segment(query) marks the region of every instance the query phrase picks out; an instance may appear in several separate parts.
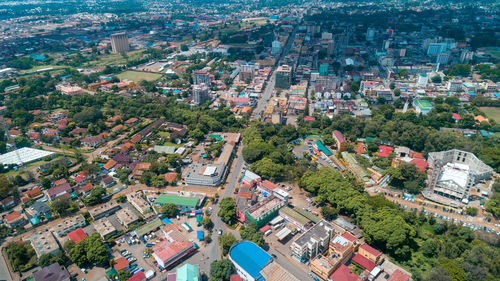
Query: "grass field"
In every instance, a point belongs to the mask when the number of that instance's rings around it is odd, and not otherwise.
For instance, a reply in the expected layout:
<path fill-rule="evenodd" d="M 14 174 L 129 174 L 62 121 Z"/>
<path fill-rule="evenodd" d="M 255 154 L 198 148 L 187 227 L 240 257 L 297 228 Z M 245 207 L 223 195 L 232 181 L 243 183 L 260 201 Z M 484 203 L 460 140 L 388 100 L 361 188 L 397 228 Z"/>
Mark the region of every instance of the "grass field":
<path fill-rule="evenodd" d="M 500 108 L 494 107 L 480 107 L 480 110 L 484 112 L 486 115 L 486 117 L 495 120 L 497 123 L 500 122 Z"/>
<path fill-rule="evenodd" d="M 500 47 L 489 47 L 487 48 L 486 48 L 489 52 L 490 53 L 498 59 L 500 59 Z"/>
<path fill-rule="evenodd" d="M 126 71 L 117 75 L 118 78 L 123 79 L 130 80 L 136 82 L 136 83 L 142 80 L 151 81 L 153 81 L 159 79 L 162 75 L 160 74 L 143 72 L 133 71 Z"/>

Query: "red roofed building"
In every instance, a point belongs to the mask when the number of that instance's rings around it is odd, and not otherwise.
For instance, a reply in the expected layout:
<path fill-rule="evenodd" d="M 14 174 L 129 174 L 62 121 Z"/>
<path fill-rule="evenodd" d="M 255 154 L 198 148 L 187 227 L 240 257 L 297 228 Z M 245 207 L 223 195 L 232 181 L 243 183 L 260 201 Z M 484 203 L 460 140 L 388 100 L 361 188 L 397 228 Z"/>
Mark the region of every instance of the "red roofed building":
<path fill-rule="evenodd" d="M 389 146 L 384 145 L 380 145 L 379 148 L 379 152 L 377 154 L 378 157 L 382 157 L 387 158 L 394 150 L 394 148 Z"/>
<path fill-rule="evenodd" d="M 81 228 L 79 228 L 75 230 L 68 233 L 67 235 L 69 239 L 70 239 L 76 244 L 82 240 L 87 237 L 87 236 L 83 229 Z"/>
<path fill-rule="evenodd" d="M 374 267 L 375 269 L 376 263 L 363 256 L 358 253 L 352 258 L 352 262 L 360 266 L 369 271 L 373 270 Z"/>
<path fill-rule="evenodd" d="M 410 152 L 410 158 L 414 158 L 425 159 L 424 155 L 422 153 L 414 152 Z"/>
<path fill-rule="evenodd" d="M 127 270 L 129 266 L 129 263 L 125 257 L 120 257 L 114 261 L 114 266 L 113 266 L 116 271 L 125 270 Z"/>
<path fill-rule="evenodd" d="M 153 254 L 153 256 L 160 266 L 167 267 L 174 263 L 195 249 L 191 242 L 183 242 L 175 241 L 171 243 L 166 247 L 156 250 Z"/>
<path fill-rule="evenodd" d="M 347 150 L 347 142 L 345 138 L 340 131 L 336 130 L 334 130 L 332 134 L 332 136 L 335 140 L 337 144 L 337 150 L 340 152 Z"/>
<path fill-rule="evenodd" d="M 40 196 L 42 193 L 41 189 L 38 187 L 36 187 L 26 192 L 26 195 L 31 198 L 34 198 Z"/>
<path fill-rule="evenodd" d="M 395 270 L 393 274 L 392 274 L 388 280 L 389 281 L 408 281 L 412 280 L 411 277 L 412 276 L 405 273 L 399 269 L 398 269 L 396 270 Z"/>
<path fill-rule="evenodd" d="M 461 117 L 456 113 L 452 113 L 452 115 L 453 119 L 457 121 L 461 120 Z"/>
<path fill-rule="evenodd" d="M 362 281 L 361 277 L 360 277 L 352 272 L 350 268 L 342 264 L 329 278 L 330 279 L 336 281 Z"/>
<path fill-rule="evenodd" d="M 9 214 L 8 214 L 4 217 L 4 221 L 8 224 L 13 228 L 14 228 L 20 225 L 24 225 L 26 222 L 26 221 L 22 215 L 19 212 L 15 211 Z"/>
<path fill-rule="evenodd" d="M 375 249 L 367 244 L 364 244 L 360 246 L 358 253 L 359 254 L 370 260 L 375 263 L 378 263 L 380 260 L 382 254 L 381 253 L 381 252 Z"/>
<path fill-rule="evenodd" d="M 305 118 L 304 116 L 304 121 L 308 121 L 311 122 L 316 120 L 316 118 L 312 116 L 306 116 Z"/>
<path fill-rule="evenodd" d="M 143 281 L 147 280 L 144 272 L 143 271 L 139 271 L 128 279 L 126 280 L 129 281 Z"/>
<path fill-rule="evenodd" d="M 239 275 L 235 274 L 233 275 L 231 275 L 230 280 L 231 281 L 243 281 Z"/>
<path fill-rule="evenodd" d="M 356 147 L 356 151 L 358 155 L 361 155 L 365 153 L 365 150 L 363 145 L 361 144 L 360 144 Z"/>
<path fill-rule="evenodd" d="M 272 193 L 273 190 L 278 187 L 277 185 L 273 183 L 268 180 L 266 180 L 262 182 L 258 185 L 258 188 L 264 192 Z"/>
<path fill-rule="evenodd" d="M 171 172 L 164 175 L 165 180 L 167 183 L 171 183 L 174 182 L 174 181 L 177 177 L 177 173 L 173 172 Z"/>
<path fill-rule="evenodd" d="M 425 159 L 416 158 L 410 161 L 410 163 L 413 163 L 418 169 L 418 170 L 423 172 L 427 170 L 426 169 L 428 165 L 427 161 L 423 160 Z"/>

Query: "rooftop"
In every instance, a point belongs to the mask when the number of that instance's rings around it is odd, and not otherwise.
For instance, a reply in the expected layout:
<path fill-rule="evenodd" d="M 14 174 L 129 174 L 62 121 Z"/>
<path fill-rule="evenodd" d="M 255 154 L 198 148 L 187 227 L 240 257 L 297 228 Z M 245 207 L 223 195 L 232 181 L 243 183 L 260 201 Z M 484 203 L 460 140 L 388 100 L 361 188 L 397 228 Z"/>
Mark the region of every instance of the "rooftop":
<path fill-rule="evenodd" d="M 175 195 L 162 194 L 157 198 L 156 203 L 159 204 L 164 205 L 162 204 L 172 203 L 176 205 L 182 206 L 186 206 L 194 208 L 197 206 L 200 199 L 196 197 L 179 196 Z"/>
<path fill-rule="evenodd" d="M 5 165 L 14 164 L 19 165 L 25 163 L 31 162 L 42 158 L 46 156 L 52 155 L 55 153 L 53 152 L 36 149 L 25 147 L 0 155 L 0 163 Z"/>
<path fill-rule="evenodd" d="M 75 230 L 70 232 L 67 234 L 68 238 L 72 240 L 75 244 L 79 242 L 85 238 L 88 237 L 82 228 L 79 228 Z"/>
<path fill-rule="evenodd" d="M 229 252 L 230 259 L 239 266 L 247 272 L 248 274 L 256 279 L 261 276 L 260 272 L 272 259 L 270 255 L 261 248 L 254 243 L 249 241 L 243 241 L 234 244 L 231 248 Z"/>
<path fill-rule="evenodd" d="M 41 269 L 33 274 L 33 277 L 35 281 L 62 281 L 69 280 L 70 278 L 69 274 L 65 267 L 58 264 L 58 263 L 54 263 L 50 265 Z"/>

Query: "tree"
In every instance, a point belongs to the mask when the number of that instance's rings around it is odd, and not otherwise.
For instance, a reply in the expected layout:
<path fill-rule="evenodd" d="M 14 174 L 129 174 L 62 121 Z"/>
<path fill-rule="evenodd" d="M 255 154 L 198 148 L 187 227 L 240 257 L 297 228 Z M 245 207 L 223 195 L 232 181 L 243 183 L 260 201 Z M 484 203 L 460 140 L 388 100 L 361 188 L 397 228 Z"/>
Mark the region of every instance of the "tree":
<path fill-rule="evenodd" d="M 43 177 L 42 179 L 41 177 L 40 183 L 43 189 L 49 189 L 51 187 L 52 183 L 50 179 Z"/>
<path fill-rule="evenodd" d="M 71 240 L 68 240 L 64 243 L 63 248 L 63 249 L 68 253 L 68 255 L 71 250 L 76 244 Z"/>
<path fill-rule="evenodd" d="M 422 253 L 427 257 L 433 257 L 437 255 L 439 251 L 439 243 L 437 242 L 433 239 L 428 239 L 422 243 L 421 248 Z"/>
<path fill-rule="evenodd" d="M 14 186 L 10 183 L 5 175 L 6 174 L 0 174 L 0 199 L 3 199 L 7 197 L 13 192 L 14 188 Z"/>
<path fill-rule="evenodd" d="M 330 221 L 336 219 L 338 215 L 338 210 L 332 207 L 328 206 L 323 206 L 321 209 L 321 214 L 326 220 Z"/>
<path fill-rule="evenodd" d="M 128 270 L 120 270 L 119 272 L 118 270 L 117 276 L 119 281 L 125 281 L 129 279 L 132 275 L 130 271 Z"/>
<path fill-rule="evenodd" d="M 398 97 L 401 95 L 401 90 L 399 88 L 395 88 L 397 89 L 394 89 L 394 94 L 397 98 Z"/>
<path fill-rule="evenodd" d="M 220 208 L 218 214 L 218 215 L 222 220 L 223 221 L 228 224 L 233 224 L 231 223 L 235 222 L 236 216 L 236 207 L 234 199 L 230 197 L 224 197 L 220 202 Z"/>
<path fill-rule="evenodd" d="M 97 187 L 93 189 L 92 189 L 89 195 L 83 199 L 84 203 L 91 206 L 96 205 L 103 202 L 103 198 L 106 194 L 106 189 L 102 187 Z"/>
<path fill-rule="evenodd" d="M 478 209 L 474 207 L 467 207 L 466 209 L 466 213 L 472 216 L 476 216 L 478 213 Z"/>
<path fill-rule="evenodd" d="M 108 255 L 108 251 L 99 234 L 95 233 L 85 238 L 75 245 L 70 251 L 70 257 L 72 261 L 81 267 L 87 264 L 94 264 L 105 265 L 109 260 Z"/>
<path fill-rule="evenodd" d="M 115 197 L 116 202 L 120 203 L 124 203 L 128 200 L 127 199 L 126 195 L 122 195 L 118 196 L 116 199 Z"/>
<path fill-rule="evenodd" d="M 432 83 L 441 83 L 442 81 L 442 80 L 441 76 L 437 75 L 433 76 L 431 79 Z"/>
<path fill-rule="evenodd" d="M 259 246 L 259 247 L 263 247 L 265 244 L 264 238 L 262 233 L 258 230 L 256 224 L 252 222 L 246 227 L 244 227 L 240 229 L 240 233 L 242 240 L 248 240 L 253 242 Z"/>
<path fill-rule="evenodd" d="M 209 218 L 211 217 L 206 216 L 202 219 L 201 224 L 201 226 L 202 224 L 204 228 L 210 231 L 213 227 L 214 225 L 211 219 Z"/>
<path fill-rule="evenodd" d="M 168 203 L 163 205 L 161 210 L 163 215 L 164 215 L 169 218 L 175 217 L 179 211 L 176 205 L 172 203 Z"/>
<path fill-rule="evenodd" d="M 58 197 L 60 198 L 55 199 L 52 204 L 52 209 L 57 212 L 60 216 L 65 216 L 77 211 L 78 210 L 77 206 L 76 209 L 74 205 L 69 199 L 62 197 Z"/>
<path fill-rule="evenodd" d="M 218 237 L 218 241 L 222 251 L 222 255 L 224 256 L 227 255 L 228 252 L 232 245 L 238 241 L 233 234 L 229 233 L 224 233 Z"/>
<path fill-rule="evenodd" d="M 188 46 L 186 44 L 182 44 L 180 47 L 181 51 L 183 51 L 184 52 L 189 50 Z"/>
<path fill-rule="evenodd" d="M 233 271 L 232 264 L 230 260 L 226 259 L 221 259 L 223 260 L 217 260 L 211 263 L 210 268 L 210 280 L 217 281 L 226 281 L 230 280 L 230 277 Z"/>
<path fill-rule="evenodd" d="M 41 267 L 45 267 L 48 266 L 53 263 L 52 260 L 55 257 L 52 254 L 48 253 L 41 255 L 38 261 L 38 265 Z"/>

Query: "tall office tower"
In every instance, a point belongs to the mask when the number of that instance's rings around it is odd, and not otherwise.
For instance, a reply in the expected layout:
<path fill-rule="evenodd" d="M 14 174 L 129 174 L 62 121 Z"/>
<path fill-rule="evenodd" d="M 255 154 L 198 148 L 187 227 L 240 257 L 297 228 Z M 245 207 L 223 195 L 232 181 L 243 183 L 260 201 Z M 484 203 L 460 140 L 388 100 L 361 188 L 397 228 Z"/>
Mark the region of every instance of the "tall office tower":
<path fill-rule="evenodd" d="M 274 55 L 278 54 L 281 50 L 281 42 L 277 40 L 276 40 L 272 42 L 272 45 L 271 54 Z"/>
<path fill-rule="evenodd" d="M 123 32 L 121 33 L 112 34 L 110 39 L 111 39 L 112 52 L 114 53 L 118 53 L 125 52 L 129 50 L 129 45 L 127 33 Z"/>
<path fill-rule="evenodd" d="M 194 71 L 193 74 L 193 84 L 196 85 L 202 85 L 200 84 L 210 85 L 210 78 L 209 74 L 205 71 L 199 70 L 201 71 Z"/>
<path fill-rule="evenodd" d="M 373 28 L 368 28 L 366 34 L 366 41 L 373 41 L 375 36 L 375 29 Z"/>
<path fill-rule="evenodd" d="M 286 89 L 290 88 L 291 83 L 292 79 L 292 69 L 290 66 L 286 65 L 282 65 L 281 67 L 280 65 L 276 71 L 276 80 L 275 84 L 276 88 Z"/>
<path fill-rule="evenodd" d="M 442 65 L 447 65 L 449 62 L 451 55 L 447 52 L 442 52 L 438 54 L 436 59 L 436 63 Z"/>
<path fill-rule="evenodd" d="M 209 93 L 209 89 L 206 84 L 202 84 L 198 85 L 194 85 L 193 88 L 193 100 L 195 104 L 199 105 L 203 104 L 206 101 L 210 99 Z"/>

